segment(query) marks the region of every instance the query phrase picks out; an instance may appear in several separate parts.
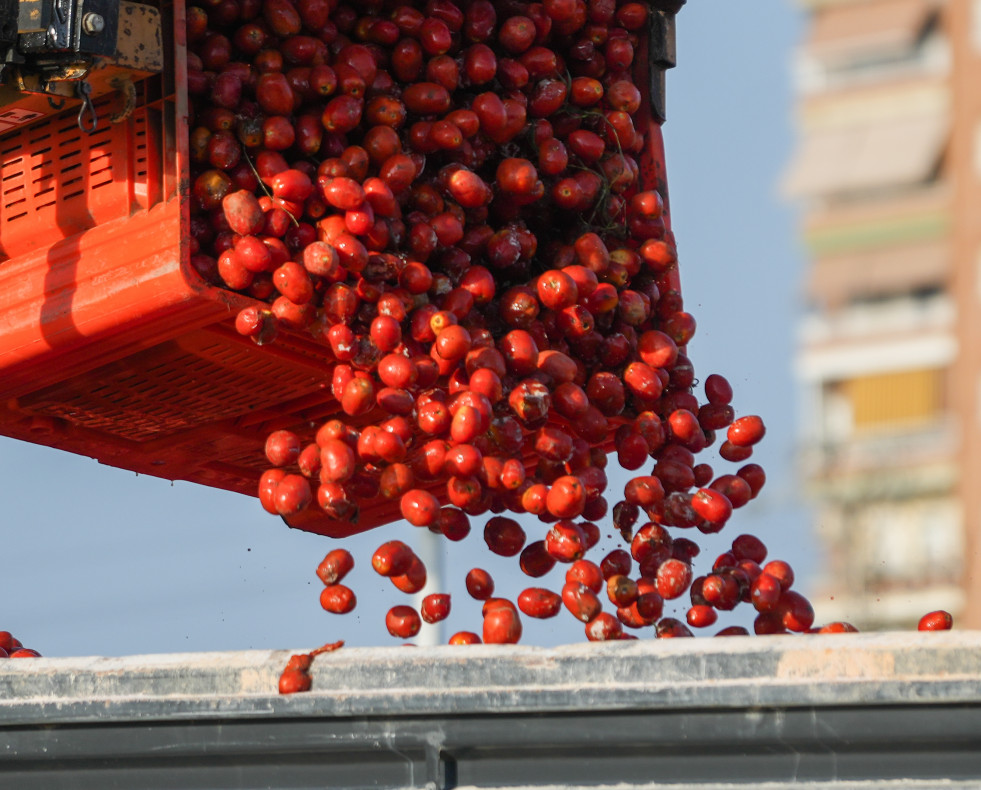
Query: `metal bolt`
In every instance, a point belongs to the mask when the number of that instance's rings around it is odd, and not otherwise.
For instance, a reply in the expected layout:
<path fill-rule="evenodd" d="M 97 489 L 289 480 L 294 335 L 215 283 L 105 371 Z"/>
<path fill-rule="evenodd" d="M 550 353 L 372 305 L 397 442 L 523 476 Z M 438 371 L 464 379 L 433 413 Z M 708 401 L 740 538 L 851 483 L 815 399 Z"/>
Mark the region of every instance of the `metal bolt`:
<path fill-rule="evenodd" d="M 105 20 L 101 15 L 93 12 L 84 13 L 81 23 L 82 29 L 85 34 L 92 36 L 100 34 L 105 28 Z"/>

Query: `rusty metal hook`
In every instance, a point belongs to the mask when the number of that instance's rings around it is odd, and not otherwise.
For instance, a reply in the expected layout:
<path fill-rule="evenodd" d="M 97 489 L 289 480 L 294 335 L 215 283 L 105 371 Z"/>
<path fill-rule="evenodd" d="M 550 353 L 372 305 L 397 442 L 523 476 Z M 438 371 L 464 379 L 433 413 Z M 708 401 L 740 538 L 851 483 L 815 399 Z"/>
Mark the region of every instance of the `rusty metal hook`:
<path fill-rule="evenodd" d="M 110 122 L 115 124 L 123 122 L 131 116 L 135 108 L 137 99 L 137 93 L 135 85 L 129 77 L 115 78 L 110 83 L 123 97 L 124 104 L 120 111 L 110 116 Z"/>
<path fill-rule="evenodd" d="M 79 129 L 88 134 L 94 133 L 97 129 L 98 125 L 98 119 L 96 111 L 91 100 L 91 85 L 84 79 L 79 81 L 78 85 L 76 90 L 82 102 L 78 115 L 77 121 Z M 90 123 L 86 124 L 86 113 L 89 117 Z"/>

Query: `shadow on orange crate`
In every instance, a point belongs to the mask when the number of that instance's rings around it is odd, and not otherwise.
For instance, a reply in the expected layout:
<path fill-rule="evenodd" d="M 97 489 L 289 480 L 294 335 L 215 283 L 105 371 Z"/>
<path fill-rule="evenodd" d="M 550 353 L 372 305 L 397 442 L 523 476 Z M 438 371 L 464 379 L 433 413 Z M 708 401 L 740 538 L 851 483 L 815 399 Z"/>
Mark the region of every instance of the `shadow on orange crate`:
<path fill-rule="evenodd" d="M 273 345 L 260 348 L 233 331 L 234 315 L 252 299 L 208 285 L 189 265 L 187 136 L 177 132 L 187 122 L 186 57 L 183 42 L 183 6 L 161 8 L 175 28 L 165 31 L 165 71 L 138 84 L 137 109 L 121 123 L 110 123 L 115 101 L 108 97 L 97 102 L 98 129 L 89 136 L 79 130 L 73 110 L 0 137 L 0 379 L 0 434 L 96 458 L 103 463 L 171 480 L 186 480 L 255 496 L 259 474 L 268 466 L 262 449 L 267 434 L 278 427 L 305 429 L 339 410 L 330 393 L 331 369 L 323 348 L 309 338 L 284 335 Z M 358 524 L 306 519 L 303 529 L 337 537 L 399 518 L 397 503 L 366 507 Z"/>

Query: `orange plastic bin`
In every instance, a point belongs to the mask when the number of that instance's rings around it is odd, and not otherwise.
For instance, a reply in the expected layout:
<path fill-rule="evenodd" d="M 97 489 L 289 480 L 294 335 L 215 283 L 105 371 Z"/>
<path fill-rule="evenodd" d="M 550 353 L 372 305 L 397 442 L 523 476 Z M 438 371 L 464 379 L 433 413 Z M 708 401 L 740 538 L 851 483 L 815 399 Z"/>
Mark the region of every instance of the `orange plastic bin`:
<path fill-rule="evenodd" d="M 0 434 L 88 456 L 109 465 L 167 479 L 189 481 L 255 496 L 259 475 L 268 465 L 263 452 L 264 439 L 273 429 L 288 428 L 304 433 L 340 410 L 330 391 L 331 368 L 323 347 L 311 337 L 284 333 L 274 343 L 260 347 L 234 332 L 234 316 L 252 299 L 208 284 L 189 266 L 188 186 L 186 65 L 183 1 L 159 4 L 164 24 L 165 71 L 138 83 L 136 109 L 119 124 L 108 119 L 117 109 L 111 96 L 95 102 L 99 128 L 89 136 L 78 129 L 75 109 L 0 136 L 0 386 Z M 298 528 L 338 538 L 400 518 L 397 502 L 377 501 L 363 508 L 357 524 L 305 517 Z M 643 179 L 666 194 L 660 127 L 652 121 Z"/>

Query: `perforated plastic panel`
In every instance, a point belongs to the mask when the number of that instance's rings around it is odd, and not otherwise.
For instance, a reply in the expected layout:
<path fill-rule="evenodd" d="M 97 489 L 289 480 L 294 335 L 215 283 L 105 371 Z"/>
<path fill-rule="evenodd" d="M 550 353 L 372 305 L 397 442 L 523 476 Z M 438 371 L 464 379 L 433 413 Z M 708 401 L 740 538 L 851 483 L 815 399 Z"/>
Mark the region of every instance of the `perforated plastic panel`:
<path fill-rule="evenodd" d="M 159 92 L 159 77 L 139 82 L 138 108 L 122 123 L 111 123 L 108 119 L 114 112 L 113 100 L 106 98 L 95 103 L 100 122 L 94 134 L 84 134 L 78 127 L 75 112 L 65 113 L 0 137 L 0 261 L 48 247 L 56 241 L 146 208 L 162 200 L 164 126 L 160 102 L 153 99 Z M 173 180 L 169 189 L 177 188 Z M 166 197 L 175 197 L 173 190 Z"/>

